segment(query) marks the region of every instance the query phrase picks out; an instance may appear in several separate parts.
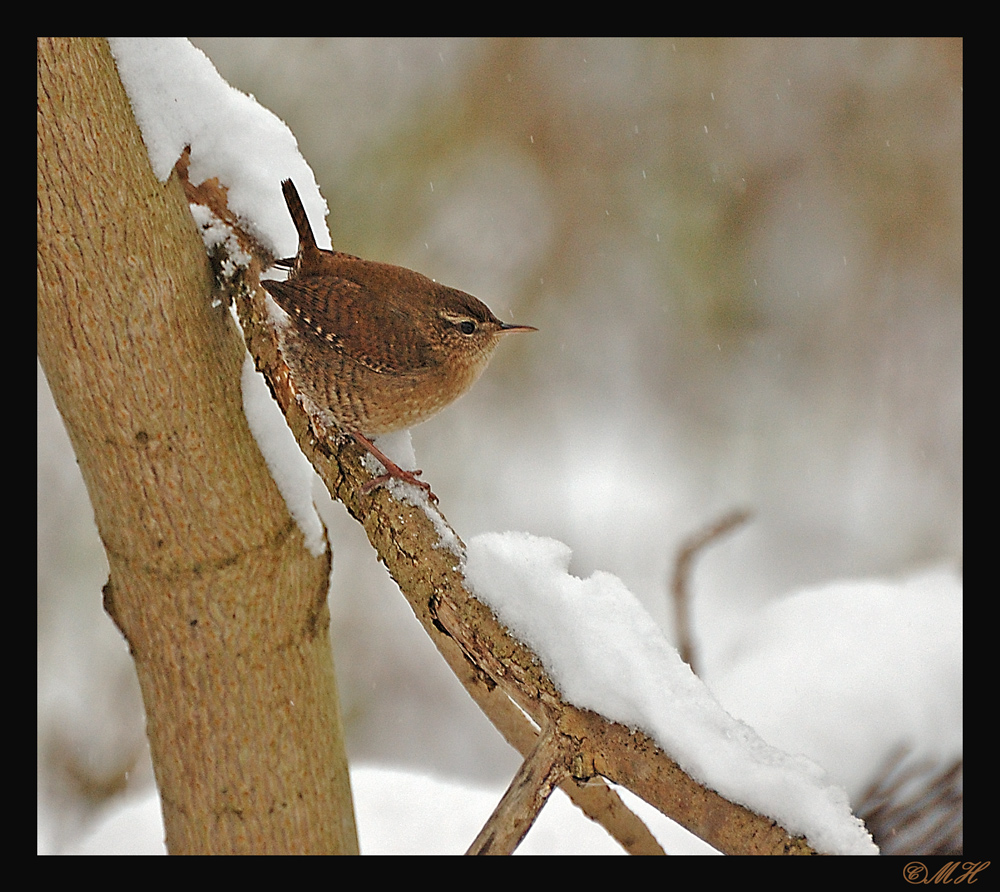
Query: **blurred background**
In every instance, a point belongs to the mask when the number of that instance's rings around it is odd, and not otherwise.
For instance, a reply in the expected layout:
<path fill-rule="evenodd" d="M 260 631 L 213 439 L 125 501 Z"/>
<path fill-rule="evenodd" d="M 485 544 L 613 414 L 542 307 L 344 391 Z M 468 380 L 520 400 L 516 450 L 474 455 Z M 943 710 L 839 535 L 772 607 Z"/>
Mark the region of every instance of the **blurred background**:
<path fill-rule="evenodd" d="M 412 433 L 418 460 L 459 536 L 510 529 L 558 538 L 572 546 L 577 576 L 601 569 L 619 575 L 674 638 L 669 582 L 678 547 L 689 534 L 734 508 L 750 509 L 754 519 L 701 557 L 692 583 L 694 636 L 707 671 L 732 648 L 750 616 L 782 594 L 828 580 L 903 574 L 962 561 L 962 43 L 960 39 L 212 39 L 194 39 L 227 80 L 288 122 L 329 203 L 333 245 L 345 252 L 409 267 L 478 296 L 503 319 L 538 326 L 539 332 L 506 341 L 470 394 Z M 70 840 L 110 803 L 152 787 L 138 688 L 124 642 L 100 607 L 106 564 L 69 443 L 38 372 L 38 798 L 58 840 Z M 438 658 L 356 524 L 317 490 L 334 549 L 334 645 L 352 762 L 401 766 L 451 779 L 506 783 L 519 763 Z"/>

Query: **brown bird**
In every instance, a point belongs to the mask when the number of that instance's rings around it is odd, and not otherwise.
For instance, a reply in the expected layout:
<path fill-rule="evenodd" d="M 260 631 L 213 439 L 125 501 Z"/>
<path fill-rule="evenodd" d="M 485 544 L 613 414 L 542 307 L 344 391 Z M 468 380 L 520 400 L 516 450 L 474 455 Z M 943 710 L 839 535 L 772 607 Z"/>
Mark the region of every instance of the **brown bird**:
<path fill-rule="evenodd" d="M 284 339 L 286 359 L 301 390 L 386 467 L 386 473 L 365 485 L 363 492 L 389 478 L 398 478 L 432 491 L 416 477 L 422 472 L 402 470 L 373 445 L 370 438 L 412 426 L 427 419 L 466 392 L 481 374 L 504 334 L 534 330 L 531 326 L 503 324 L 478 298 L 439 283 L 408 269 L 319 248 L 296 188 L 290 179 L 282 181 L 282 191 L 300 240 L 296 257 L 275 262 L 291 270 L 285 281 L 264 280 L 261 284 L 292 319 Z"/>

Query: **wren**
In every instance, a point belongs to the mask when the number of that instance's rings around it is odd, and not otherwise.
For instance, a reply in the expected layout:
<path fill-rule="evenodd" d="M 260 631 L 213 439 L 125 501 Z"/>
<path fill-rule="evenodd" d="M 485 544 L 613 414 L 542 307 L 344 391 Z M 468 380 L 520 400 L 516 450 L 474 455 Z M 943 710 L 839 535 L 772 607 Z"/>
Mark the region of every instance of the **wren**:
<path fill-rule="evenodd" d="M 263 280 L 261 284 L 291 319 L 284 335 L 285 358 L 295 374 L 298 387 L 341 428 L 384 464 L 387 473 L 367 483 L 363 491 L 394 477 L 422 487 L 434 498 L 428 485 L 416 477 L 422 472 L 402 470 L 373 445 L 371 438 L 421 423 L 466 392 L 480 376 L 504 334 L 537 330 L 531 326 L 503 324 L 478 298 L 440 284 L 410 269 L 319 248 L 295 184 L 288 178 L 280 185 L 299 239 L 297 256 L 274 263 L 291 270 L 285 281 Z"/>

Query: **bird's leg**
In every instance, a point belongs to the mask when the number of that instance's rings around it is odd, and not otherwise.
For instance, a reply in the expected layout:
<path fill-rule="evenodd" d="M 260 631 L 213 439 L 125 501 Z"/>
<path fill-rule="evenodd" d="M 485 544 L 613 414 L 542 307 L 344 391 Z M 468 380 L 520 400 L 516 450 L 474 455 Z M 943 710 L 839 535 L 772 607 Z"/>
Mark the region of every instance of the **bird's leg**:
<path fill-rule="evenodd" d="M 408 471 L 401 468 L 384 454 L 369 438 L 358 432 L 350 432 L 353 439 L 364 448 L 384 466 L 385 473 L 377 476 L 365 483 L 361 488 L 361 494 L 366 494 L 375 488 L 391 479 L 397 479 L 416 486 L 426 491 L 430 499 L 436 504 L 438 499 L 431 489 L 430 485 L 418 478 L 422 470 Z"/>

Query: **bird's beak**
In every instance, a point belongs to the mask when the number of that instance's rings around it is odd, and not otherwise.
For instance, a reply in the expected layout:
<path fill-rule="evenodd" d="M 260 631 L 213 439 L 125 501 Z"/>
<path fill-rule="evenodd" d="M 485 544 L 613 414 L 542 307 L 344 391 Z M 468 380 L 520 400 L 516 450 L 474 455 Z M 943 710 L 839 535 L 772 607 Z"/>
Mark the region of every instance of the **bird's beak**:
<path fill-rule="evenodd" d="M 500 331 L 501 333 L 514 332 L 520 332 L 537 331 L 538 329 L 532 326 L 507 324 L 502 324 Z"/>

